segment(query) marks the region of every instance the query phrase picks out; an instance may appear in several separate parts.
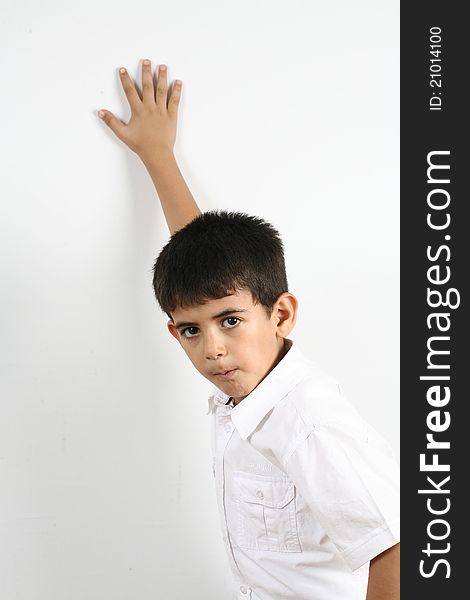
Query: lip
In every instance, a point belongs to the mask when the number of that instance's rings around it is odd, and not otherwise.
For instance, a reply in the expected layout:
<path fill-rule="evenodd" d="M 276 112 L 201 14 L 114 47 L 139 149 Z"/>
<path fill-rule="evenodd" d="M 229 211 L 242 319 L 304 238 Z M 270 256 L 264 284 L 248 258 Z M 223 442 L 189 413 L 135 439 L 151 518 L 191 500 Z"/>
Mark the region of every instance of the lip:
<path fill-rule="evenodd" d="M 223 373 L 217 373 L 216 375 L 217 377 L 221 377 L 223 379 L 229 379 L 233 378 L 236 373 L 238 369 L 236 368 Z"/>

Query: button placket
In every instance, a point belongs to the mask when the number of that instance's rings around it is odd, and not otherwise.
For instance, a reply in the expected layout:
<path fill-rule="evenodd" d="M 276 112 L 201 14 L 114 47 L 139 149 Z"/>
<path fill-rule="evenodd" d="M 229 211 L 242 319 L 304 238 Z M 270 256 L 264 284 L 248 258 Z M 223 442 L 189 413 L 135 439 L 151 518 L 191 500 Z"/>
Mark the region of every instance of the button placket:
<path fill-rule="evenodd" d="M 238 576 L 241 575 L 233 550 L 228 529 L 225 501 L 225 479 L 224 456 L 225 450 L 231 437 L 235 429 L 230 418 L 230 407 L 219 405 L 216 411 L 215 418 L 215 436 L 216 440 L 215 459 L 215 476 L 217 488 L 217 499 L 219 507 L 219 515 L 222 527 L 223 538 L 232 568 Z M 251 593 L 247 588 L 246 593 L 242 596 L 244 600 L 251 600 Z"/>

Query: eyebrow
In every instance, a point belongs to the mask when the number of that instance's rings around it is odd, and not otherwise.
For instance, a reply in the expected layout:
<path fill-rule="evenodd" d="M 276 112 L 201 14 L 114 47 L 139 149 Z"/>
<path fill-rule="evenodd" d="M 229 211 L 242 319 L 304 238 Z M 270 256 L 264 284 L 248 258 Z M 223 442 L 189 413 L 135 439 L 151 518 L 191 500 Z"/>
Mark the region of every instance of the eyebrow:
<path fill-rule="evenodd" d="M 248 310 L 244 309 L 232 308 L 228 308 L 223 311 L 212 316 L 213 321 L 214 320 L 227 315 L 235 313 L 242 313 L 249 312 Z M 178 329 L 185 327 L 194 326 L 198 326 L 198 324 L 194 322 L 187 322 L 183 321 L 181 322 L 175 323 L 175 327 Z"/>

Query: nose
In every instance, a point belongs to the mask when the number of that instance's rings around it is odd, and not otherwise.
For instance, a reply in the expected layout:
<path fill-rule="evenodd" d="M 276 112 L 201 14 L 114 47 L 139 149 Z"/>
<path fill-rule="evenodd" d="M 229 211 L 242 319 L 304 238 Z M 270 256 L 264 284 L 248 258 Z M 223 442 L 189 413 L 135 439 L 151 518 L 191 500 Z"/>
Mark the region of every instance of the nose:
<path fill-rule="evenodd" d="M 206 359 L 215 359 L 225 355 L 226 354 L 226 350 L 221 338 L 218 334 L 209 333 L 205 335 L 204 342 L 204 351 Z"/>

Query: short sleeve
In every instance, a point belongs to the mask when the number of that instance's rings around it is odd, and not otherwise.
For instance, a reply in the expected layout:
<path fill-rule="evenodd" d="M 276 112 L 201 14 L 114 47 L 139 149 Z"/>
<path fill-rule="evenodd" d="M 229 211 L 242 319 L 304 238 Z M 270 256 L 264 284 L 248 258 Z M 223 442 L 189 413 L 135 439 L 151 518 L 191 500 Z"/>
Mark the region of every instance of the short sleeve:
<path fill-rule="evenodd" d="M 373 428 L 361 423 L 348 424 L 337 422 L 313 428 L 299 444 L 285 461 L 286 473 L 296 487 L 316 518 L 351 569 L 355 570 L 382 552 L 399 542 L 399 469 L 391 447 Z"/>

